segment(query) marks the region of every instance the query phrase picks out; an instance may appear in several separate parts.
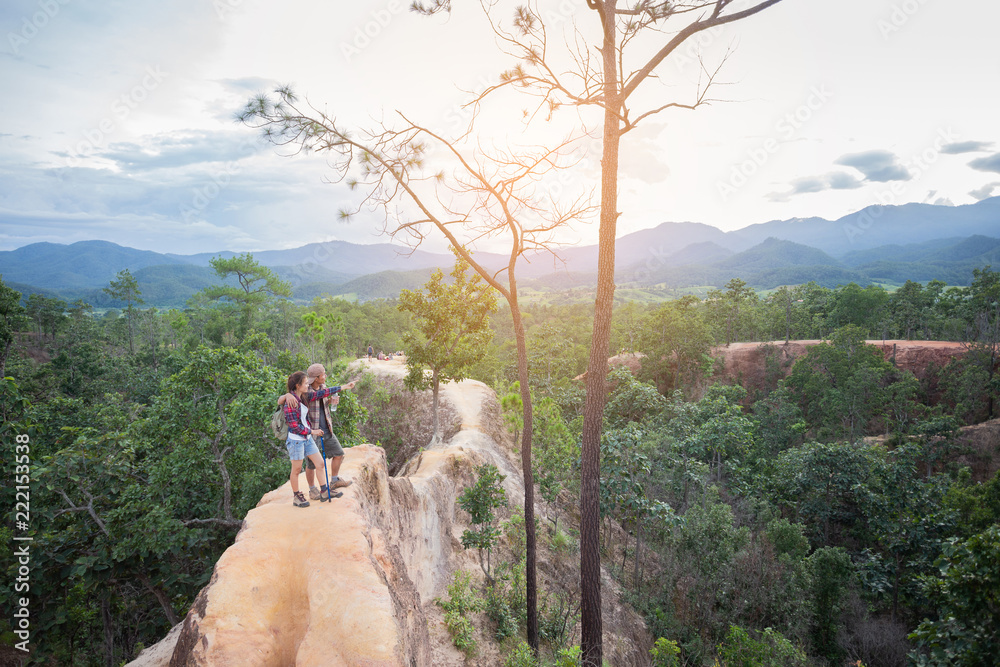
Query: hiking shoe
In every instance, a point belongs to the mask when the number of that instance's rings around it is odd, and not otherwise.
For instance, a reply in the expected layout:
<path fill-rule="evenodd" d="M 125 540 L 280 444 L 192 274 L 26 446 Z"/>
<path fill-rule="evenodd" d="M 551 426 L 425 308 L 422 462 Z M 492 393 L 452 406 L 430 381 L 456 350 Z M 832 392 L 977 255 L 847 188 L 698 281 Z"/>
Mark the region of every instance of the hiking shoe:
<path fill-rule="evenodd" d="M 309 502 L 301 492 L 295 492 L 293 495 L 293 505 L 299 507 L 307 507 L 311 504 Z"/>
<path fill-rule="evenodd" d="M 328 495 L 328 490 L 326 485 L 323 485 L 319 490 L 321 499 L 331 498 L 332 499 L 338 498 L 343 496 L 343 493 L 334 491 Z"/>
<path fill-rule="evenodd" d="M 332 488 L 336 489 L 338 488 L 342 488 L 350 486 L 353 482 L 350 480 L 346 480 L 342 478 L 332 484 Z"/>
<path fill-rule="evenodd" d="M 314 485 L 309 488 L 309 500 L 319 500 L 321 497 L 320 489 Z"/>

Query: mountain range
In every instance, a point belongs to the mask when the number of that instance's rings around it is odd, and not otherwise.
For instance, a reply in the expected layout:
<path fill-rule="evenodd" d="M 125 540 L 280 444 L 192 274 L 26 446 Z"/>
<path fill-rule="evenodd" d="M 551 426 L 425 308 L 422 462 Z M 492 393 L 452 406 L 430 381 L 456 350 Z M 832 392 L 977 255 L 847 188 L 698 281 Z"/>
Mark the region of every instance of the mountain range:
<path fill-rule="evenodd" d="M 950 284 L 969 284 L 972 268 L 1000 264 L 1000 196 L 960 207 L 919 204 L 869 207 L 834 221 L 814 218 L 773 221 L 726 232 L 702 223 L 670 222 L 621 236 L 616 243 L 616 281 L 637 286 L 720 286 L 735 276 L 760 289 L 812 281 L 831 287 L 848 282 L 901 284 L 907 280 L 942 280 Z M 105 241 L 84 241 L 69 245 L 38 243 L 0 253 L 0 273 L 6 283 L 25 294 L 36 292 L 69 300 L 80 298 L 98 307 L 113 306 L 101 290 L 123 269 L 129 269 L 138 281 L 147 305 L 180 307 L 191 295 L 219 281 L 208 262 L 215 256 L 230 257 L 239 253 L 164 254 L 124 247 Z M 365 245 L 333 240 L 292 249 L 255 252 L 253 257 L 293 285 L 295 299 L 303 302 L 324 294 L 366 299 L 396 296 L 400 289 L 419 287 L 435 267 L 449 268 L 453 263 L 452 254 L 424 252 L 386 243 Z M 518 268 L 518 276 L 538 289 L 554 289 L 595 283 L 598 253 L 596 245 L 562 248 L 557 258 L 547 252 L 528 255 Z M 506 256 L 480 252 L 475 257 L 494 271 L 506 266 Z"/>

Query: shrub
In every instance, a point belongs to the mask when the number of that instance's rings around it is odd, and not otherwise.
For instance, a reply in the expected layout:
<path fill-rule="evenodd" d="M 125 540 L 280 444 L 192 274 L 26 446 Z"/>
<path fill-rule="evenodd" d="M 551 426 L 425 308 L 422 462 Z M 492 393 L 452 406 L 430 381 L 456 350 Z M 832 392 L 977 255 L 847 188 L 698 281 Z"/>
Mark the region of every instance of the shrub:
<path fill-rule="evenodd" d="M 754 640 L 745 629 L 736 626 L 731 626 L 723 644 L 719 646 L 720 663 L 726 667 L 756 667 L 762 665 L 768 665 L 774 667 L 807 667 L 811 664 L 804 653 L 796 647 L 780 633 L 770 628 L 765 629 L 758 640 Z"/>
<path fill-rule="evenodd" d="M 458 505 L 469 514 L 474 528 L 463 531 L 461 539 L 462 546 L 467 549 L 474 548 L 478 550 L 480 565 L 489 583 L 493 582 L 491 567 L 492 550 L 501 535 L 501 531 L 493 526 L 495 508 L 507 507 L 507 499 L 502 483 L 507 476 L 500 474 L 494 464 L 484 464 L 476 468 L 477 481 L 473 486 L 466 488 L 458 498 Z"/>
<path fill-rule="evenodd" d="M 474 635 L 475 629 L 469 617 L 471 613 L 483 611 L 485 606 L 482 598 L 475 594 L 471 587 L 471 577 L 467 572 L 459 571 L 454 574 L 453 582 L 447 588 L 450 600 L 446 601 L 439 599 L 434 600 L 445 610 L 445 622 L 453 641 L 454 645 L 469 657 L 475 654 L 477 645 Z"/>
<path fill-rule="evenodd" d="M 542 601 L 539 611 L 539 636 L 555 648 L 560 648 L 564 647 L 572 630 L 580 618 L 580 604 L 569 594 L 560 592 L 554 595 L 547 595 Z"/>
<path fill-rule="evenodd" d="M 672 641 L 659 637 L 650 651 L 653 667 L 680 667 L 680 662 L 678 657 L 680 653 L 680 649 L 676 641 Z"/>
<path fill-rule="evenodd" d="M 555 667 L 580 667 L 582 658 L 582 651 L 580 646 L 573 646 L 573 647 L 562 649 L 557 652 L 555 656 Z"/>
<path fill-rule="evenodd" d="M 993 526 L 963 542 L 956 539 L 949 540 L 937 562 L 941 576 L 925 580 L 925 592 L 939 610 L 938 620 L 925 619 L 909 638 L 916 641 L 921 652 L 911 654 L 911 659 L 919 665 L 992 664 L 1000 653 L 1000 526 Z"/>
<path fill-rule="evenodd" d="M 508 656 L 503 662 L 504 667 L 534 667 L 538 664 L 533 651 L 528 643 L 522 640 Z"/>

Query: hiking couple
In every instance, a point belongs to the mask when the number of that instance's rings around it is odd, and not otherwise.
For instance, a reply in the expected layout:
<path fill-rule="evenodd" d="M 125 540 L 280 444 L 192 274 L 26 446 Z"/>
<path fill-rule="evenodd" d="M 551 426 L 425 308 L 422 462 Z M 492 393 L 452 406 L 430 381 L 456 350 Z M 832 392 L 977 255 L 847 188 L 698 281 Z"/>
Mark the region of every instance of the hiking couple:
<path fill-rule="evenodd" d="M 290 482 L 293 492 L 293 505 L 306 508 L 310 503 L 299 489 L 298 479 L 305 459 L 307 463 L 306 474 L 310 498 L 314 500 L 338 498 L 344 494 L 332 490 L 352 485 L 352 481 L 340 478 L 339 472 L 344 456 L 344 451 L 332 429 L 331 405 L 335 407 L 339 400 L 337 393 L 344 389 L 354 389 L 354 381 L 343 386 L 325 387 L 326 373 L 323 365 L 317 363 L 311 365 L 305 372 L 298 371 L 289 376 L 287 383 L 288 393 L 279 398 L 278 404 L 283 406 L 284 415 L 288 428 L 286 446 L 291 462 Z M 331 458 L 329 482 L 321 487 L 316 487 L 316 475 L 320 468 L 326 477 L 326 467 L 314 437 L 322 438 L 326 457 Z"/>

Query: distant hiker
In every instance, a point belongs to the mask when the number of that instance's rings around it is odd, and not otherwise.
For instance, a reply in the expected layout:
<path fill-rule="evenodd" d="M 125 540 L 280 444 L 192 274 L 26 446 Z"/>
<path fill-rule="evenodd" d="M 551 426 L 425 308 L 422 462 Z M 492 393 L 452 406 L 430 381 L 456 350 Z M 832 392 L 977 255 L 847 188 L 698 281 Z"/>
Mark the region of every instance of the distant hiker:
<path fill-rule="evenodd" d="M 339 396 L 334 395 L 344 389 L 350 390 L 355 386 L 354 382 L 330 388 L 326 388 L 326 372 L 323 364 L 315 363 L 306 370 L 307 391 L 302 397 L 302 401 L 307 405 L 309 422 L 323 432 L 319 435 L 324 438 L 322 450 L 330 461 L 330 489 L 344 488 L 351 485 L 352 481 L 340 478 L 339 472 L 344 456 L 344 451 L 336 435 L 332 430 L 332 421 L 331 406 L 335 407 L 339 402 Z M 315 483 L 322 480 L 326 473 L 325 467 L 323 473 L 319 473 L 311 458 L 306 459 L 306 474 L 311 499 L 318 500 L 326 496 L 326 484 L 318 488 Z M 295 396 L 286 394 L 279 399 L 279 404 L 291 405 L 294 411 L 299 404 Z"/>
<path fill-rule="evenodd" d="M 367 349 L 367 358 L 369 361 L 372 360 L 373 356 L 374 356 L 374 352 L 373 348 L 371 344 L 370 343 Z"/>
<path fill-rule="evenodd" d="M 286 446 L 291 463 L 291 468 L 289 480 L 293 491 L 293 505 L 306 508 L 310 503 L 298 489 L 298 478 L 301 471 L 303 458 L 312 461 L 316 468 L 323 463 L 313 436 L 322 436 L 324 430 L 311 428 L 308 416 L 308 409 L 303 401 L 297 402 L 293 405 L 286 401 L 284 405 L 284 413 L 288 428 L 288 435 Z M 307 396 L 309 383 L 305 372 L 297 371 L 288 377 L 287 385 L 288 391 L 300 397 Z M 331 497 L 339 497 L 343 494 L 338 492 Z"/>

